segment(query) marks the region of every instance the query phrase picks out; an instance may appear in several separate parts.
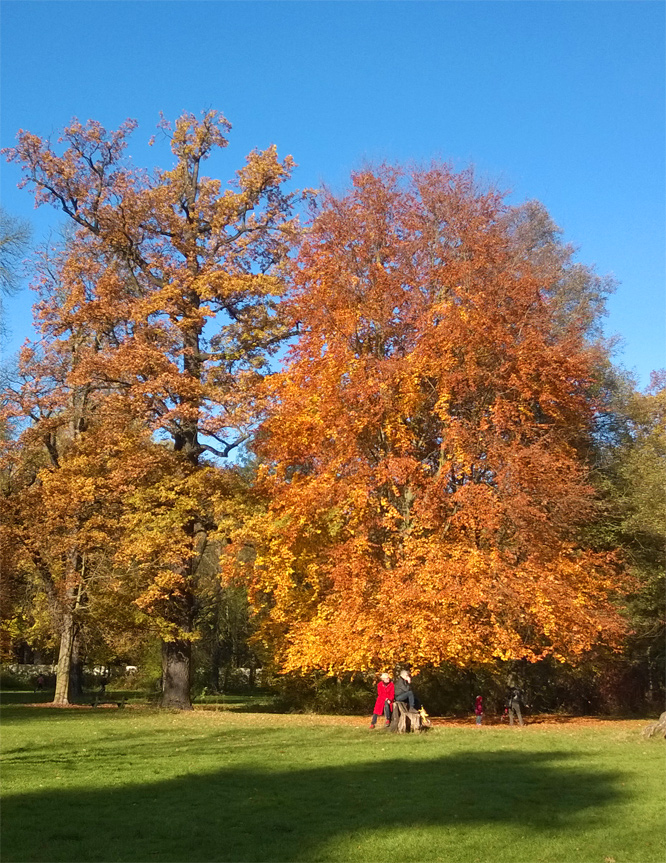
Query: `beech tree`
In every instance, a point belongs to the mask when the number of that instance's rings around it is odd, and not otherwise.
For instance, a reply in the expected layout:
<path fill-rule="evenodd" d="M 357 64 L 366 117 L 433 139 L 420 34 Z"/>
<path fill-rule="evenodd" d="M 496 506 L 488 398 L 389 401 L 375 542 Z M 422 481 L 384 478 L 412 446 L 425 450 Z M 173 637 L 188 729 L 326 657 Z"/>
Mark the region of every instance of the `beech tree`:
<path fill-rule="evenodd" d="M 200 118 L 185 113 L 173 126 L 162 120 L 161 129 L 170 139 L 175 165 L 169 170 L 144 171 L 134 168 L 123 153 L 135 123 L 127 120 L 117 131 L 107 132 L 98 122 L 71 122 L 56 145 L 21 130 L 16 147 L 5 151 L 9 160 L 21 164 L 25 184 L 32 186 L 37 203 L 57 205 L 72 221 L 76 229 L 67 259 L 62 265 L 62 294 L 51 298 L 48 312 L 50 337 L 56 339 L 76 325 L 90 336 L 82 346 L 68 384 L 89 387 L 102 398 L 122 396 L 122 410 L 170 447 L 161 449 L 170 469 L 149 463 L 141 475 L 153 484 L 140 486 L 125 510 L 133 545 L 125 544 L 126 563 L 150 582 L 137 600 L 147 615 L 153 615 L 163 640 L 163 705 L 189 708 L 190 663 L 197 571 L 215 522 L 204 494 L 212 474 L 207 457 L 225 458 L 246 439 L 255 416 L 252 384 L 286 332 L 275 305 L 282 291 L 281 266 L 292 241 L 291 196 L 282 191 L 293 165 L 290 156 L 280 162 L 275 147 L 250 153 L 229 189 L 202 174 L 203 162 L 215 151 L 226 146 L 229 124 L 219 112 L 209 111 Z"/>
<path fill-rule="evenodd" d="M 251 600 L 264 619 L 260 638 L 275 648 L 283 669 L 326 669 L 329 673 L 392 666 L 397 662 L 464 665 L 497 659 L 576 659 L 600 639 L 617 647 L 625 627 L 612 599 L 624 581 L 612 553 L 595 553 L 578 543 L 578 527 L 593 515 L 594 501 L 584 459 L 595 417 L 590 381 L 600 356 L 587 339 L 590 316 L 566 317 L 562 293 L 565 256 L 553 267 L 553 255 L 532 254 L 516 226 L 522 224 L 497 191 L 478 188 L 471 171 L 457 173 L 442 165 L 418 172 L 388 167 L 354 174 L 352 190 L 342 198 L 324 195 L 293 266 L 289 313 L 301 332 L 282 371 L 267 380 L 272 406 L 255 445 L 265 464 L 260 478 L 269 508 L 239 540 L 257 543 L 256 558 L 248 570 Z"/>

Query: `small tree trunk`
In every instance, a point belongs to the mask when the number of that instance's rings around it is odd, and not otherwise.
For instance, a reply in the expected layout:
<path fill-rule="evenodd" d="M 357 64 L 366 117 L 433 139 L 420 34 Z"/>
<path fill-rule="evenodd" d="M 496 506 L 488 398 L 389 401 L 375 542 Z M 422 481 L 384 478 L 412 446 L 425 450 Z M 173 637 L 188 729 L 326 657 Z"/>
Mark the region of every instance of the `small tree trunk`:
<path fill-rule="evenodd" d="M 62 628 L 56 680 L 56 688 L 53 703 L 63 705 L 69 704 L 69 687 L 72 656 L 75 634 L 75 627 L 74 618 L 70 609 L 64 613 Z"/>
<path fill-rule="evenodd" d="M 224 679 L 221 692 L 225 693 L 228 691 L 231 674 L 231 666 L 228 662 L 224 668 Z"/>
<path fill-rule="evenodd" d="M 394 701 L 392 717 L 389 731 L 399 733 L 411 733 L 409 732 L 421 733 L 427 731 L 431 725 L 430 720 L 424 717 L 419 711 L 410 709 L 406 703 Z"/>
<path fill-rule="evenodd" d="M 69 691 L 69 696 L 70 700 L 82 695 L 83 693 L 83 662 L 81 656 L 81 640 L 78 626 L 75 630 L 72 646 L 72 653 L 70 665 Z"/>
<path fill-rule="evenodd" d="M 191 682 L 190 674 L 191 664 L 191 642 L 186 640 L 177 640 L 169 642 L 162 641 L 162 676 L 163 680 L 161 706 L 164 707 L 185 710 L 191 710 L 190 690 Z"/>
<path fill-rule="evenodd" d="M 218 583 L 216 594 L 216 605 L 212 635 L 212 646 L 210 658 L 210 670 L 209 677 L 211 688 L 216 692 L 220 692 L 220 671 L 222 659 L 222 654 L 220 642 L 220 604 L 221 588 Z"/>
<path fill-rule="evenodd" d="M 211 654 L 209 679 L 211 687 L 215 692 L 220 692 L 220 678 L 221 656 L 221 652 L 218 641 L 216 640 L 212 649 Z"/>
<path fill-rule="evenodd" d="M 652 659 L 652 652 L 651 645 L 648 645 L 647 650 L 647 694 L 647 704 L 651 705 L 655 702 L 654 693 L 654 681 Z"/>

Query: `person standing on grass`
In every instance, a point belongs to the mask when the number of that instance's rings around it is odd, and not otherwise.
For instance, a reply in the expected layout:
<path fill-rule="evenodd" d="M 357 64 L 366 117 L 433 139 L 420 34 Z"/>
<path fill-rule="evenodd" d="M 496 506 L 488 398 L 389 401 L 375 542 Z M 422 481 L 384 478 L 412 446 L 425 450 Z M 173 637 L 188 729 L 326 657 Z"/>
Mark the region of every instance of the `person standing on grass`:
<path fill-rule="evenodd" d="M 476 725 L 481 727 L 483 716 L 483 699 L 481 695 L 476 697 L 474 712 L 476 720 Z"/>
<path fill-rule="evenodd" d="M 521 690 L 517 687 L 513 687 L 509 689 L 506 706 L 508 711 L 510 725 L 514 725 L 514 717 L 517 718 L 519 725 L 523 727 L 524 723 L 521 711 L 521 703 L 524 703 Z"/>
<path fill-rule="evenodd" d="M 381 673 L 377 686 L 377 697 L 374 708 L 370 727 L 371 731 L 375 729 L 377 720 L 380 715 L 383 715 L 385 720 L 385 727 L 389 727 L 391 719 L 392 703 L 394 701 L 395 693 L 394 685 L 388 673 Z"/>

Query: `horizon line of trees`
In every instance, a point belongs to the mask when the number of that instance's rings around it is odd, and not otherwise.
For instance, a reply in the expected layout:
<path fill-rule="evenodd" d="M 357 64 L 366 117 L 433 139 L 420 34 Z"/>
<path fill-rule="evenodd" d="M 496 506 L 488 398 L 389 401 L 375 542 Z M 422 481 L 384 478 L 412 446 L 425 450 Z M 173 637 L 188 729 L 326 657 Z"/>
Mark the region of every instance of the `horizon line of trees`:
<path fill-rule="evenodd" d="M 59 247 L 46 249 L 31 263 L 38 337 L 21 350 L 16 370 L 6 370 L 2 396 L 1 498 L 2 628 L 4 654 L 20 643 L 58 648 L 56 703 L 68 703 L 84 656 L 134 658 L 160 640 L 163 706 L 189 709 L 193 659 L 207 667 L 211 688 L 219 687 L 229 638 L 233 653 L 286 674 L 342 677 L 407 662 L 421 669 L 548 668 L 552 680 L 560 669 L 593 668 L 621 689 L 637 679 L 643 703 L 657 703 L 664 695 L 664 506 L 666 375 L 656 372 L 644 393 L 611 362 L 612 345 L 602 340 L 601 321 L 612 282 L 577 262 L 541 203 L 509 206 L 500 191 L 478 183 L 473 172 L 436 163 L 425 169 L 385 165 L 356 172 L 346 193 L 287 191 L 294 160 L 279 160 L 275 147 L 251 153 L 228 186 L 203 175 L 204 161 L 226 145 L 230 126 L 218 111 L 159 124 L 170 143 L 174 164 L 151 172 L 136 168 L 125 155 L 133 121 L 110 133 L 98 123 L 72 121 L 56 144 L 23 131 L 5 156 L 19 165 L 37 203 L 57 206 L 72 223 Z M 3 222 L 0 252 L 16 250 L 16 237 Z"/>

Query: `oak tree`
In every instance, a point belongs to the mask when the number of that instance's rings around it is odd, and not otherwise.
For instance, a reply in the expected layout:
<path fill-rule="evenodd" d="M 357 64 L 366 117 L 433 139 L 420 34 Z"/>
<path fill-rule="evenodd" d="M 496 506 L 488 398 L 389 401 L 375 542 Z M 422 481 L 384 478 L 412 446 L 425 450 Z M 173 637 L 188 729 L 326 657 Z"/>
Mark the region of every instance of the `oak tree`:
<path fill-rule="evenodd" d="M 62 265 L 63 293 L 50 299 L 48 313 L 53 339 L 75 326 L 88 333 L 68 385 L 90 387 L 100 398 L 121 398 L 122 408 L 153 435 L 154 442 L 168 442 L 172 468 L 163 471 L 148 463 L 144 476 L 152 477 L 152 489 L 144 484 L 126 513 L 135 542 L 130 555 L 137 570 L 151 582 L 140 601 L 147 614 L 156 614 L 163 642 L 164 706 L 189 707 L 190 662 L 197 573 L 214 522 L 209 507 L 198 498 L 212 472 L 207 458 L 227 458 L 247 437 L 255 419 L 254 382 L 286 332 L 275 306 L 282 289 L 281 266 L 293 238 L 292 196 L 282 190 L 294 164 L 289 156 L 281 162 L 274 146 L 250 154 L 228 188 L 202 174 L 203 163 L 212 153 L 227 145 L 228 122 L 219 112 L 209 111 L 199 118 L 185 113 L 173 126 L 162 120 L 161 129 L 169 137 L 174 163 L 171 169 L 149 172 L 135 168 L 125 155 L 128 136 L 137 125 L 131 120 L 110 133 L 97 122 L 71 122 L 56 144 L 21 130 L 16 146 L 6 151 L 8 159 L 22 165 L 24 183 L 33 187 L 37 204 L 55 204 L 71 219 L 76 229 L 70 253 Z"/>

